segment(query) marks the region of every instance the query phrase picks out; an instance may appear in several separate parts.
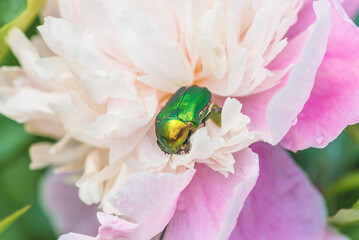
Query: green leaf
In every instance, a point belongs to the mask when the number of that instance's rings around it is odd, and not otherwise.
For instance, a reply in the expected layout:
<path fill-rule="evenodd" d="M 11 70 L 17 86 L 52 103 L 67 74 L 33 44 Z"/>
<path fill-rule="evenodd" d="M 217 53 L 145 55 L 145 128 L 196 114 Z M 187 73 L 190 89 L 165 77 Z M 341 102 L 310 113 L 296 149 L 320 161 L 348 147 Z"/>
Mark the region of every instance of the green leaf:
<path fill-rule="evenodd" d="M 330 223 L 338 226 L 339 227 L 343 227 L 348 226 L 355 225 L 359 224 L 359 209 L 342 209 L 338 211 L 337 214 L 330 218 L 329 221 Z"/>
<path fill-rule="evenodd" d="M 212 110 L 211 113 L 212 114 L 210 118 L 211 118 L 211 119 L 216 125 L 220 127 L 222 126 L 221 117 L 221 108 L 216 104 L 214 104 L 211 109 Z"/>
<path fill-rule="evenodd" d="M 356 225 L 359 225 L 359 199 L 353 206 L 351 209 L 342 209 L 337 212 L 333 217 L 329 218 L 329 222 L 332 224 L 342 228 L 345 227 Z"/>
<path fill-rule="evenodd" d="M 27 212 L 30 207 L 30 205 L 28 205 L 10 215 L 4 219 L 0 221 L 0 234 L 8 227 L 20 217 L 26 212 Z"/>
<path fill-rule="evenodd" d="M 16 19 L 26 8 L 26 0 L 10 0 L 12 1 L 6 0 L 0 0 L 0 14 L 1 12 L 0 19 L 0 28 L 4 25 Z"/>
<path fill-rule="evenodd" d="M 353 141 L 359 146 L 359 125 L 350 125 L 352 126 L 348 126 L 345 130 Z"/>
<path fill-rule="evenodd" d="M 359 209 L 359 200 L 356 200 L 358 201 L 354 204 L 352 208 L 355 209 Z"/>
<path fill-rule="evenodd" d="M 46 0 L 27 0 L 26 10 L 24 11 L 17 17 L 11 21 L 4 24 L 0 27 L 0 63 L 4 58 L 9 50 L 7 45 L 5 42 L 5 38 L 9 30 L 13 27 L 17 27 L 24 31 L 28 28 L 35 19 L 38 13 L 46 2 Z M 4 6 L 13 6 L 12 10 L 16 11 L 15 12 L 7 14 L 7 16 L 2 19 L 3 21 L 12 19 L 21 9 L 21 6 L 15 7 L 15 3 L 10 4 L 2 3 L 3 2 L 16 2 L 21 5 L 21 1 L 19 0 L 13 1 L 15 0 L 8 1 L 4 0 L 0 0 L 2 4 L 0 6 L 0 16 L 5 14 L 10 10 L 2 7 Z M 13 9 L 16 8 L 16 10 Z"/>
<path fill-rule="evenodd" d="M 328 188 L 326 192 L 326 196 L 327 198 L 331 198 L 331 197 L 359 189 L 359 171 L 358 171 L 350 174 L 341 179 Z"/>
<path fill-rule="evenodd" d="M 358 27 L 359 25 L 359 12 L 356 17 L 354 18 L 354 22 Z"/>

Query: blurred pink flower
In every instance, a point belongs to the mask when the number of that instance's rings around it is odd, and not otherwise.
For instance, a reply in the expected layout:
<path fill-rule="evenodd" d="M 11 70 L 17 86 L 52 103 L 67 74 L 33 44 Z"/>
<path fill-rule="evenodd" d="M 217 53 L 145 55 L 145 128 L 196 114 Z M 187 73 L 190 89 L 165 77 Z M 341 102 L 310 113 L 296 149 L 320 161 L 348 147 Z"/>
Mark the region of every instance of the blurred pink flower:
<path fill-rule="evenodd" d="M 50 165 L 56 166 L 55 171 L 70 173 L 66 178 L 79 186 L 79 198 L 86 204 L 98 204 L 99 239 L 150 239 L 161 233 L 167 225 L 164 239 L 259 239 L 271 236 L 276 239 L 338 239 L 343 238 L 326 227 L 326 216 L 323 201 L 289 157 L 280 148 L 261 143 L 249 147 L 252 143 L 262 140 L 273 145 L 279 144 L 293 151 L 310 147 L 324 147 L 348 125 L 359 121 L 358 100 L 359 92 L 357 67 L 359 50 L 359 31 L 337 0 L 296 0 L 250 1 L 226 0 L 221 1 L 203 0 L 163 1 L 95 0 L 77 1 L 57 0 L 58 12 L 52 2 L 44 14 L 51 14 L 39 28 L 40 34 L 29 41 L 18 29 L 12 29 L 7 41 L 23 67 L 3 67 L 0 72 L 0 112 L 24 124 L 29 132 L 59 139 L 56 144 L 36 143 L 30 150 L 33 169 Z M 191 136 L 192 149 L 188 155 L 164 155 L 157 146 L 154 131 L 154 117 L 172 93 L 181 87 L 195 84 L 207 87 L 215 96 L 215 102 L 223 106 L 221 128 L 210 122 Z M 53 215 L 60 227 L 58 231 L 66 231 L 68 226 L 87 234 L 93 233 L 93 227 L 88 231 L 81 225 L 61 223 L 61 219 L 75 220 L 71 213 L 53 211 Z M 47 207 L 62 209 L 61 203 L 48 196 L 52 191 L 44 191 L 44 198 L 50 200 Z M 68 234 L 60 239 L 94 239 L 84 235 Z M 357 7 L 354 0 L 346 0 L 345 6 Z M 89 227 L 94 225 L 94 219 L 89 217 Z"/>

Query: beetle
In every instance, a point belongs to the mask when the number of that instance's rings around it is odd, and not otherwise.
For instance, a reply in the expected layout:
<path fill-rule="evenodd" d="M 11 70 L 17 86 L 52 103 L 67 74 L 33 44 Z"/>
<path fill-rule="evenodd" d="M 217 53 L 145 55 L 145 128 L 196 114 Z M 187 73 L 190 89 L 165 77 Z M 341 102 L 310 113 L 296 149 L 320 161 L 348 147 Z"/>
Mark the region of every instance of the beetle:
<path fill-rule="evenodd" d="M 191 147 L 190 136 L 197 130 L 205 125 L 206 121 L 216 114 L 220 114 L 222 109 L 215 105 L 212 106 L 212 93 L 207 88 L 194 85 L 189 87 L 182 87 L 173 94 L 162 109 L 158 114 L 155 121 L 155 128 L 157 140 L 157 144 L 162 151 L 169 154 L 181 154 L 188 153 Z M 221 124 L 217 122 L 217 126 Z M 212 119 L 216 122 L 214 118 Z"/>

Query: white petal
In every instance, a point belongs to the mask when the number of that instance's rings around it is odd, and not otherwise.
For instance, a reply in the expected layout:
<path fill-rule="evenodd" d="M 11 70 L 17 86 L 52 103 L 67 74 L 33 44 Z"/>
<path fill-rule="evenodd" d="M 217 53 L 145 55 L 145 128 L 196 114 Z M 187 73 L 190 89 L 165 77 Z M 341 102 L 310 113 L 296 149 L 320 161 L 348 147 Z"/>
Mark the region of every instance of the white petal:
<path fill-rule="evenodd" d="M 25 128 L 28 133 L 40 136 L 48 137 L 49 138 L 58 139 L 65 135 L 65 132 L 61 123 L 58 119 L 49 119 L 47 120 L 42 119 L 36 120 L 38 119 L 34 120 L 28 120 L 25 124 Z"/>
<path fill-rule="evenodd" d="M 169 154 L 165 154 L 158 146 L 154 127 L 152 127 L 149 132 L 145 135 L 134 151 L 135 152 L 126 163 L 131 166 L 137 169 L 146 169 L 150 170 L 157 171 L 161 169 L 166 165 L 168 160 L 169 160 L 170 156 Z"/>
<path fill-rule="evenodd" d="M 80 86 L 91 98 L 95 102 L 99 104 L 105 103 L 108 98 L 123 98 L 132 100 L 136 99 L 137 95 L 134 83 L 135 77 L 130 75 L 124 75 L 122 72 L 114 70 L 109 72 L 105 71 L 87 70 L 78 81 Z"/>
<path fill-rule="evenodd" d="M 25 87 L 23 87 L 17 90 L 10 88 L 0 88 L 0 112 L 5 115 L 20 122 L 24 122 L 32 119 L 51 118 L 54 116 L 54 112 L 52 110 L 49 106 L 49 104 L 66 104 L 69 102 L 69 98 L 65 94 L 59 93 L 52 93 L 40 91 L 36 89 Z"/>
<path fill-rule="evenodd" d="M 117 64 L 104 55 L 98 47 L 92 34 L 85 29 L 83 25 L 77 23 L 73 24 L 64 20 L 51 17 L 46 17 L 43 25 L 38 28 L 43 38 L 50 49 L 55 53 L 67 59 L 74 59 L 79 61 L 96 69 L 115 68 Z"/>
<path fill-rule="evenodd" d="M 31 160 L 32 160 L 30 167 L 31 169 L 35 169 L 42 168 L 49 165 L 59 165 L 76 161 L 80 161 L 84 159 L 89 149 L 89 147 L 76 141 L 71 140 L 67 142 L 64 146 L 59 147 L 62 142 L 61 141 L 56 144 L 46 143 L 47 142 L 41 143 L 37 143 L 31 146 L 30 151 Z"/>
<path fill-rule="evenodd" d="M 102 182 L 94 183 L 89 183 L 85 182 L 82 184 L 76 184 L 79 188 L 79 197 L 82 201 L 88 205 L 95 204 L 99 203 L 102 197 L 103 188 L 103 184 Z M 105 160 L 101 158 L 101 155 L 100 150 L 94 150 L 90 152 L 86 158 L 85 162 L 84 171 L 84 175 L 92 174 L 98 172 L 103 167 L 102 165 L 108 161 L 102 161 Z"/>
<path fill-rule="evenodd" d="M 179 47 L 175 39 L 168 39 L 161 27 L 156 24 L 137 11 L 133 10 L 124 12 L 123 18 L 120 18 L 119 34 L 119 40 L 122 44 L 128 56 L 134 64 L 148 75 L 137 78 L 142 82 L 152 87 L 169 92 L 174 92 L 183 86 L 192 84 L 193 80 L 193 74 L 192 69 L 188 61 Z"/>

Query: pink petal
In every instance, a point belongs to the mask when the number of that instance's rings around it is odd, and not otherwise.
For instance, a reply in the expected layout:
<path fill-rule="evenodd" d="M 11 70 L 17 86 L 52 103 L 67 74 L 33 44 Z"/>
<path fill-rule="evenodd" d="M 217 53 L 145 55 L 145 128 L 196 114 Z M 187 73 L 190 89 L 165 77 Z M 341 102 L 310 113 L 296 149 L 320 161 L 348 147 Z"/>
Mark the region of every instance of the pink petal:
<path fill-rule="evenodd" d="M 294 163 L 286 152 L 279 147 L 275 147 L 262 143 L 252 145 L 254 152 L 258 153 L 260 161 L 260 174 L 257 183 L 247 199 L 241 212 L 238 219 L 237 225 L 231 235 L 231 239 L 235 240 L 239 239 L 244 240 L 262 239 L 289 240 L 326 240 L 328 236 L 334 237 L 331 239 L 340 239 L 338 235 L 333 234 L 333 232 L 329 233 L 326 224 L 327 219 L 325 205 L 323 199 L 317 190 L 313 187 L 308 179 L 305 175 Z"/>
<path fill-rule="evenodd" d="M 301 9 L 298 14 L 298 20 L 290 29 L 285 36 L 289 39 L 291 39 L 299 34 L 305 30 L 312 24 L 315 22 L 316 16 L 316 15 L 313 9 L 313 0 L 303 0 L 303 5 Z"/>
<path fill-rule="evenodd" d="M 244 201 L 255 184 L 258 174 L 258 157 L 248 148 L 234 154 L 236 160 L 235 167 L 235 174 L 231 175 L 227 178 L 221 174 L 212 170 L 204 164 L 198 164 L 196 174 L 188 187 L 182 192 L 177 205 L 177 209 L 171 221 L 167 227 L 165 234 L 164 239 L 184 239 L 188 240 L 197 239 L 227 239 L 235 225 L 237 217 L 243 205 Z"/>
<path fill-rule="evenodd" d="M 296 36 L 309 27 L 309 25 L 310 25 L 315 22 L 316 16 L 315 18 L 315 13 L 313 9 L 313 0 L 303 0 L 303 5 L 298 15 L 298 19 L 297 23 L 293 26 L 291 28 L 285 36 L 289 38 L 287 39 L 291 39 Z M 343 3 L 342 4 L 342 5 L 349 17 L 354 18 L 358 13 L 359 15 L 359 1 L 357 0 L 338 0 Z M 333 0 L 337 2 L 339 1 L 337 0 Z"/>
<path fill-rule="evenodd" d="M 80 234 L 73 233 L 69 233 L 64 235 L 63 235 L 57 240 L 95 240 L 96 238 Z"/>
<path fill-rule="evenodd" d="M 342 5 L 349 17 L 353 18 L 356 17 L 357 14 L 359 14 L 359 1 L 357 0 L 345 0 L 342 4 Z"/>
<path fill-rule="evenodd" d="M 324 56 L 330 27 L 330 3 L 325 1 L 314 2 L 315 11 L 317 15 L 317 20 L 311 27 L 291 40 L 283 51 L 269 66 L 272 70 L 281 69 L 291 64 L 295 65 L 290 73 L 285 76 L 277 86 L 264 92 L 240 99 L 243 104 L 243 112 L 251 118 L 251 129 L 259 130 L 266 134 L 264 140 L 273 144 L 277 144 L 287 133 L 309 97 L 314 84 L 316 72 Z"/>
<path fill-rule="evenodd" d="M 347 125 L 354 124 L 359 121 L 359 73 L 357 69 L 359 65 L 359 30 L 344 14 L 340 4 L 332 4 L 332 11 L 331 30 L 329 38 L 328 45 L 324 59 L 318 71 L 310 98 L 299 115 L 298 122 L 289 132 L 282 141 L 283 146 L 293 151 L 304 149 L 310 147 L 325 147 L 330 141 L 334 140 Z"/>
<path fill-rule="evenodd" d="M 172 174 L 168 173 L 154 174 L 143 172 L 133 174 L 128 179 L 120 188 L 117 194 L 113 197 L 112 202 L 114 206 L 125 218 L 120 218 L 115 216 L 99 213 L 98 216 L 101 226 L 99 232 L 100 239 L 114 239 L 118 240 L 125 239 L 129 240 L 150 239 L 162 231 L 170 220 L 175 210 L 178 197 L 183 189 L 189 184 L 196 170 L 188 170 L 181 174 Z"/>
<path fill-rule="evenodd" d="M 99 224 L 97 221 L 96 216 L 97 207 L 95 205 L 89 206 L 85 205 L 78 197 L 78 189 L 73 185 L 65 183 L 65 178 L 69 175 L 49 173 L 45 178 L 42 189 L 42 194 L 43 206 L 50 218 L 57 233 L 61 234 L 74 231 L 90 235 L 96 235 Z"/>

